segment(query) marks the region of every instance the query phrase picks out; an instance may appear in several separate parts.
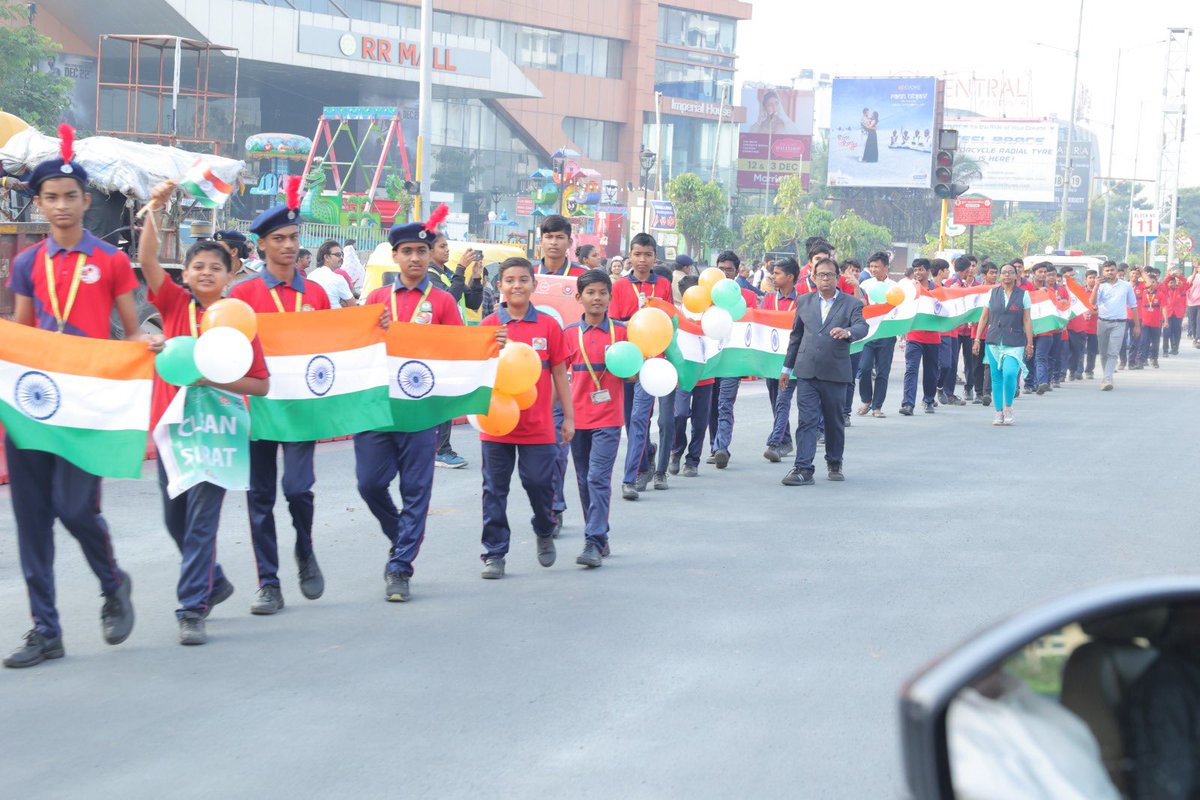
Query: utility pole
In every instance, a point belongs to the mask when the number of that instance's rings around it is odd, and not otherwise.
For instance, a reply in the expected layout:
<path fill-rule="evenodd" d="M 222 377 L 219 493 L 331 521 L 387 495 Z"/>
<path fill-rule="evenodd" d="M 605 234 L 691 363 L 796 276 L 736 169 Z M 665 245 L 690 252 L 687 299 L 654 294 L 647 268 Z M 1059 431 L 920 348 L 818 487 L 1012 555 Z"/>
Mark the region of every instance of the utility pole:
<path fill-rule="evenodd" d="M 1067 218 L 1072 170 L 1073 131 L 1075 122 L 1078 88 L 1078 78 L 1084 2 L 1080 0 L 1079 19 L 1077 27 L 1077 36 L 1074 57 L 1075 62 L 1074 67 L 1070 115 L 1067 125 L 1067 134 L 1065 156 L 1065 169 L 1063 181 L 1060 214 L 1060 227 L 1059 250 L 1066 249 Z"/>
<path fill-rule="evenodd" d="M 1137 182 L 1131 182 L 1127 216 L 1127 232 L 1125 244 L 1124 262 L 1128 263 L 1130 257 L 1132 229 L 1132 216 L 1134 197 L 1138 187 Z M 1142 120 L 1144 112 L 1144 100 L 1139 103 L 1138 125 L 1135 142 L 1135 154 L 1133 174 L 1136 180 L 1138 174 L 1138 163 L 1139 163 Z"/>
<path fill-rule="evenodd" d="M 432 130 L 432 69 L 433 55 L 432 32 L 433 8 L 432 0 L 421 0 L 418 115 L 419 115 L 416 160 L 416 175 L 419 186 L 419 203 L 416 210 L 415 219 L 419 220 L 427 217 L 430 211 L 430 182 L 427 176 L 429 169 L 429 158 L 428 153 Z"/>
<path fill-rule="evenodd" d="M 1185 128 L 1185 85 L 1188 69 L 1188 47 L 1192 30 L 1188 28 L 1169 28 L 1168 33 L 1163 95 L 1161 147 L 1159 157 L 1157 184 L 1157 212 L 1160 216 L 1160 231 L 1163 214 L 1167 216 L 1167 268 L 1173 266 L 1175 258 L 1175 239 L 1176 233 L 1179 179 L 1182 144 Z"/>

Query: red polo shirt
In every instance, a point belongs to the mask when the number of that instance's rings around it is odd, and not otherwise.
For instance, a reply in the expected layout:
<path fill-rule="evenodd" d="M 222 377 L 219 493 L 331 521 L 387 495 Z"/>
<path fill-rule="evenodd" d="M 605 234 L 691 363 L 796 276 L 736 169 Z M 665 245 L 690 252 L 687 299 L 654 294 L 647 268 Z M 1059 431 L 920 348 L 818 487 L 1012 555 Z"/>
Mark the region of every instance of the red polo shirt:
<path fill-rule="evenodd" d="M 20 252 L 13 260 L 8 286 L 16 294 L 32 299 L 36 327 L 51 331 L 58 331 L 58 323 L 53 311 L 44 259 L 49 255 L 59 311 L 65 315 L 63 333 L 107 340 L 111 334 L 111 316 L 116 298 L 137 288 L 138 282 L 127 256 L 123 251 L 101 240 L 85 229 L 81 241 L 68 251 L 50 237 Z M 74 303 L 68 307 L 71 286 L 78 268 L 80 278 Z"/>
<path fill-rule="evenodd" d="M 506 436 L 498 437 L 480 433 L 481 440 L 517 444 L 552 444 L 557 440 L 552 411 L 554 392 L 550 366 L 570 362 L 572 355 L 571 349 L 563 335 L 563 330 L 553 317 L 538 312 L 531 304 L 524 316 L 518 320 L 510 316 L 506 306 L 501 306 L 496 312 L 483 320 L 482 325 L 505 326 L 510 341 L 529 343 L 542 359 L 542 371 L 537 383 L 537 398 L 533 406 L 521 412 L 517 427 Z"/>
<path fill-rule="evenodd" d="M 189 310 L 193 297 L 190 292 L 167 277 L 157 292 L 149 292 L 147 298 L 159 311 L 163 322 L 163 335 L 168 339 L 178 336 L 198 336 L 204 309 L 197 301 L 195 309 L 196 317 L 196 329 L 192 328 Z M 151 431 L 177 394 L 180 387 L 164 382 L 156 373 L 153 381 L 151 415 Z M 260 378 L 270 378 L 259 338 L 255 336 L 251 341 L 253 357 L 247 377 Z"/>
<path fill-rule="evenodd" d="M 605 366 L 605 354 L 611 344 L 627 340 L 625 324 L 606 319 L 599 326 L 592 326 L 581 320 L 566 327 L 563 332 L 566 343 L 572 350 L 571 366 L 572 400 L 575 412 L 575 427 L 579 430 L 624 426 L 624 393 L 625 381 L 608 372 Z M 599 403 L 593 402 L 592 396 L 597 389 L 607 391 L 610 399 Z M 584 353 L 591 366 L 590 373 L 584 360 Z M 599 387 L 592 378 L 594 371 Z"/>
<path fill-rule="evenodd" d="M 320 285 L 304 278 L 300 271 L 296 270 L 291 281 L 286 284 L 278 279 L 264 267 L 257 277 L 235 285 L 230 296 L 245 301 L 258 313 L 328 310 L 330 306 L 327 295 Z"/>
<path fill-rule="evenodd" d="M 1162 326 L 1163 313 L 1158 286 L 1151 288 L 1143 284 L 1135 288 L 1135 294 L 1138 300 L 1138 313 L 1141 324 L 1153 328 L 1158 328 Z"/>
<path fill-rule="evenodd" d="M 763 297 L 761 303 L 762 310 L 779 311 L 794 311 L 798 297 L 796 290 L 794 289 L 789 295 L 781 295 L 776 291 L 770 292 Z"/>
<path fill-rule="evenodd" d="M 397 280 L 390 286 L 382 286 L 372 291 L 366 299 L 366 304 L 379 304 L 387 306 L 391 311 L 391 319 L 396 322 L 424 324 L 462 325 L 463 321 L 458 305 L 451 294 L 433 285 L 428 275 L 415 287 L 411 289 L 405 287 L 401 281 Z"/>
<path fill-rule="evenodd" d="M 942 339 L 943 334 L 937 331 L 912 330 L 905 335 L 906 341 L 925 344 L 940 344 Z M 933 288 L 930 284 L 927 289 Z"/>
<path fill-rule="evenodd" d="M 542 274 L 572 277 L 577 277 L 588 271 L 583 267 L 579 265 L 570 263 L 568 259 L 558 270 L 552 270 L 546 267 L 544 261 L 539 261 L 537 265 L 536 274 Z"/>
<path fill-rule="evenodd" d="M 638 280 L 633 273 L 619 279 L 614 283 L 609 313 L 611 318 L 621 321 L 627 320 L 643 307 L 647 299 L 656 297 L 668 303 L 674 303 L 672 286 L 669 280 L 651 272 L 650 277 L 645 281 Z"/>
<path fill-rule="evenodd" d="M 1167 281 L 1158 285 L 1160 299 L 1166 318 L 1183 318 L 1186 314 L 1187 303 L 1186 298 L 1187 286 L 1180 278 L 1178 285 L 1172 288 Z"/>

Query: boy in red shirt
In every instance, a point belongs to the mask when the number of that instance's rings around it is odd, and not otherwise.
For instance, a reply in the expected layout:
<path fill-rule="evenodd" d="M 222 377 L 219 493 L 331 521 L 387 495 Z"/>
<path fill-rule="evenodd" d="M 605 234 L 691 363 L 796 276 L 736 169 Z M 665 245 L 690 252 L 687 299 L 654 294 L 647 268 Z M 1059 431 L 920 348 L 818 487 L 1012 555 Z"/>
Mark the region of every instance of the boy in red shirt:
<path fill-rule="evenodd" d="M 769 377 L 765 379 L 772 411 L 772 429 L 767 440 L 764 457 L 775 464 L 792 452 L 794 448 L 790 424 L 790 412 L 796 384 L 792 381 L 781 394 L 778 379 Z M 774 262 L 772 276 L 774 291 L 762 297 L 761 306 L 764 310 L 794 313 L 798 297 L 796 282 L 799 277 L 799 266 L 794 258 L 786 257 Z"/>
<path fill-rule="evenodd" d="M 1069 354 L 1068 371 L 1070 381 L 1078 381 L 1083 379 L 1085 371 L 1085 353 L 1087 357 L 1087 378 L 1092 380 L 1096 349 L 1095 345 L 1097 324 L 1095 312 L 1087 311 L 1069 320 L 1067 328 Z M 1088 270 L 1085 275 L 1085 287 L 1089 295 L 1096 282 L 1097 274 L 1096 270 Z"/>
<path fill-rule="evenodd" d="M 557 398 L 565 411 L 561 431 L 561 440 L 569 444 L 573 437 L 575 420 L 567 369 L 572 353 L 559 324 L 551 317 L 537 311 L 531 304 L 535 278 L 533 265 L 524 258 L 512 257 L 500 265 L 499 287 L 505 302 L 497 312 L 484 319 L 481 324 L 504 326 L 509 340 L 530 344 L 542 359 L 542 372 L 537 384 L 537 399 L 531 407 L 521 412 L 516 428 L 502 437 L 481 433 L 483 532 L 483 579 L 498 579 L 504 577 L 511 532 L 507 516 L 507 501 L 513 470 L 517 469 L 533 510 L 532 524 L 537 540 L 538 561 L 544 567 L 552 566 L 555 560 L 553 500 L 556 463 L 556 434 L 552 411 L 553 399 Z"/>
<path fill-rule="evenodd" d="M 158 472 L 166 528 L 183 556 L 176 590 L 180 607 L 176 611 L 181 645 L 199 645 L 207 642 L 205 620 L 214 606 L 228 599 L 235 591 L 217 561 L 217 536 L 225 488 L 208 482 L 199 483 L 172 499 L 167 492 L 167 474 L 159 459 Z M 183 287 L 174 282 L 159 263 L 157 225 L 152 218 L 143 225 L 139 248 L 141 268 L 147 284 L 149 301 L 158 308 L 163 322 L 163 338 L 152 347 L 161 352 L 163 341 L 178 336 L 199 336 L 204 310 L 220 300 L 233 278 L 233 264 L 227 249 L 216 241 L 203 241 L 192 245 L 184 256 Z M 194 384 L 244 395 L 266 396 L 269 388 L 269 375 L 258 337 L 252 339 L 253 361 L 245 377 L 228 384 L 212 384 L 202 378 Z M 152 431 L 180 390 L 156 374 L 154 378 L 151 420 Z M 171 180 L 153 188 L 150 207 L 164 208 L 177 185 Z"/>
<path fill-rule="evenodd" d="M 1177 355 L 1182 333 L 1182 323 L 1187 310 L 1187 286 L 1181 272 L 1174 269 L 1168 272 L 1167 279 L 1159 285 L 1160 294 L 1166 328 L 1163 338 L 1162 351 L 1163 356 Z"/>
<path fill-rule="evenodd" d="M 301 593 L 308 599 L 318 599 L 324 592 L 324 580 L 313 551 L 312 534 L 314 511 L 314 442 L 279 442 L 253 439 L 253 429 L 250 447 L 250 488 L 247 495 L 250 528 L 259 577 L 259 588 L 251 607 L 252 614 L 271 615 L 283 609 L 284 603 L 278 576 L 278 551 L 274 513 L 276 497 L 277 452 L 282 447 L 284 463 L 282 485 L 297 536 L 295 549 Z M 322 286 L 306 279 L 296 267 L 299 244 L 299 196 L 260 214 L 251 224 L 250 231 L 258 236 L 258 246 L 265 254 L 265 263 L 259 275 L 234 287 L 230 296 L 247 302 L 257 313 L 293 313 L 331 308 Z"/>
<path fill-rule="evenodd" d="M 50 223 L 49 237 L 15 256 L 8 284 L 15 297 L 14 322 L 70 335 L 109 339 L 112 311 L 116 309 L 127 339 L 141 339 L 132 291 L 139 285 L 125 253 L 93 235 L 83 225 L 84 213 L 90 205 L 86 172 L 73 158 L 73 130 L 62 125 L 62 157 L 40 162 L 27 182 L 38 207 Z M 99 580 L 105 601 L 101 611 L 102 631 L 107 644 L 118 645 L 130 635 L 134 622 L 130 577 L 116 564 L 108 526 L 100 511 L 100 478 L 84 471 L 58 455 L 16 446 L 11 433 L 4 439 L 20 561 L 29 596 L 33 627 L 25 636 L 23 644 L 2 662 L 9 668 L 29 667 L 65 655 L 55 598 L 54 553 L 54 524 L 56 517 L 78 541 L 90 568 Z"/>
<path fill-rule="evenodd" d="M 912 416 L 914 411 L 917 387 L 917 373 L 921 370 L 923 391 L 922 400 L 926 414 L 934 413 L 934 403 L 939 365 L 938 359 L 941 342 L 941 333 L 934 331 L 920 331 L 914 330 L 906 334 L 905 363 L 902 404 L 899 411 L 901 415 Z M 934 288 L 929 281 L 930 259 L 918 258 L 912 261 L 913 274 L 911 280 L 917 290 Z"/>
<path fill-rule="evenodd" d="M 1163 320 L 1163 311 L 1158 283 L 1158 271 L 1151 269 L 1146 271 L 1145 281 L 1137 295 L 1139 303 L 1138 315 L 1143 327 L 1137 355 L 1137 365 L 1132 369 L 1143 369 L 1148 362 L 1154 368 L 1159 368 L 1158 359 Z"/>
<path fill-rule="evenodd" d="M 611 300 L 611 277 L 602 270 L 589 270 L 577 279 L 577 298 L 584 308 L 583 317 L 563 330 L 567 345 L 573 348 L 571 367 L 572 402 L 575 418 L 575 434 L 570 443 L 585 522 L 585 546 L 575 563 L 591 568 L 602 566 L 602 557 L 609 555 L 609 516 L 612 493 L 612 477 L 624 421 L 624 381 L 608 372 L 605 366 L 605 355 L 609 346 L 627 339 L 625 325 L 609 318 L 608 311 Z"/>

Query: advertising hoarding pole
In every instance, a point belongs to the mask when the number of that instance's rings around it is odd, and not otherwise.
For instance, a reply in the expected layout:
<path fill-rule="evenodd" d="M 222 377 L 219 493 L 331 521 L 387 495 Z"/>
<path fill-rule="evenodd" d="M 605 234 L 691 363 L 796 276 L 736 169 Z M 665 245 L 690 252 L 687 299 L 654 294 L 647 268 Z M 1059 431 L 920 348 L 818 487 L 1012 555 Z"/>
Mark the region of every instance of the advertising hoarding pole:
<path fill-rule="evenodd" d="M 419 87 L 418 110 L 419 117 L 417 147 L 417 181 L 420 187 L 419 202 L 414 219 L 421 220 L 429 213 L 430 193 L 430 182 L 425 175 L 429 170 L 429 160 L 426 152 L 429 146 L 432 130 L 432 63 L 433 59 L 432 28 L 433 13 L 432 0 L 421 0 L 419 76 Z"/>
<path fill-rule="evenodd" d="M 939 233 L 939 250 L 944 250 L 946 246 L 946 232 L 948 213 L 948 208 L 949 202 L 946 198 L 941 200 L 941 207 Z"/>
<path fill-rule="evenodd" d="M 1067 125 L 1067 134 L 1065 154 L 1065 169 L 1062 190 L 1062 197 L 1060 211 L 1060 226 L 1059 249 L 1065 249 L 1067 232 L 1066 228 L 1073 155 L 1073 131 L 1075 122 L 1078 88 L 1079 60 L 1081 41 L 1084 1 L 1080 0 L 1079 17 L 1076 45 L 1074 52 L 1075 61 L 1070 114 Z"/>
<path fill-rule="evenodd" d="M 975 225 L 968 225 L 968 254 L 974 255 L 974 235 Z"/>
<path fill-rule="evenodd" d="M 771 128 L 768 132 L 768 146 L 766 176 L 764 188 L 764 197 L 763 212 L 764 216 L 769 215 L 771 172 L 773 153 L 773 131 L 774 127 L 773 124 Z"/>

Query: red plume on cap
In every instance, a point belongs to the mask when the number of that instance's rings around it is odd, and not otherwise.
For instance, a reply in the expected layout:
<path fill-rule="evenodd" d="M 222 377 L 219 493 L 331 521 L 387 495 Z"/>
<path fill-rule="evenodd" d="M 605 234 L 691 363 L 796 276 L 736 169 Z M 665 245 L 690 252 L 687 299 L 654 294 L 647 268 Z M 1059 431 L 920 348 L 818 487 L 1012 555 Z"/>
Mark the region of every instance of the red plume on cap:
<path fill-rule="evenodd" d="M 285 201 L 288 208 L 292 210 L 298 210 L 301 203 L 300 190 L 302 182 L 301 176 L 293 175 L 286 177 L 284 182 L 285 194 Z"/>
<path fill-rule="evenodd" d="M 72 161 L 74 156 L 75 129 L 66 123 L 61 123 L 58 128 L 60 143 L 60 153 L 63 161 L 68 162 Z"/>
<path fill-rule="evenodd" d="M 425 230 L 431 233 L 436 232 L 438 227 L 447 217 L 449 213 L 449 207 L 444 203 L 436 208 L 424 224 Z"/>

